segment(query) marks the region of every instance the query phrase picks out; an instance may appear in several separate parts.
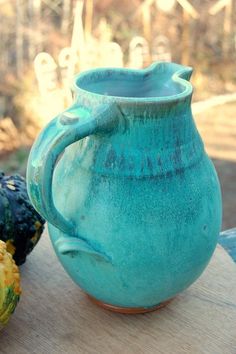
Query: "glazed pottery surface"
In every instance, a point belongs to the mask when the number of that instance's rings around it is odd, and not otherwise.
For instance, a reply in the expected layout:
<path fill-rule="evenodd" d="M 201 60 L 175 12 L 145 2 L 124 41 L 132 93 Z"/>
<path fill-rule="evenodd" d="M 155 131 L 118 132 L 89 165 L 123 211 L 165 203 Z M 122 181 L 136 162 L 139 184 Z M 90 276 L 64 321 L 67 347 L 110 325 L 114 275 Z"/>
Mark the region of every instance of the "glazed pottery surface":
<path fill-rule="evenodd" d="M 60 261 L 73 280 L 88 294 L 102 303 L 117 307 L 150 309 L 171 298 L 194 282 L 202 273 L 214 251 L 221 224 L 221 195 L 218 179 L 213 165 L 205 152 L 203 144 L 192 117 L 191 108 L 192 87 L 189 81 L 193 69 L 173 63 L 157 63 L 144 70 L 116 69 L 95 69 L 78 75 L 74 82 L 75 104 L 50 122 L 37 139 L 30 153 L 27 172 L 28 190 L 32 202 L 38 212 L 47 219 L 52 243 Z"/>

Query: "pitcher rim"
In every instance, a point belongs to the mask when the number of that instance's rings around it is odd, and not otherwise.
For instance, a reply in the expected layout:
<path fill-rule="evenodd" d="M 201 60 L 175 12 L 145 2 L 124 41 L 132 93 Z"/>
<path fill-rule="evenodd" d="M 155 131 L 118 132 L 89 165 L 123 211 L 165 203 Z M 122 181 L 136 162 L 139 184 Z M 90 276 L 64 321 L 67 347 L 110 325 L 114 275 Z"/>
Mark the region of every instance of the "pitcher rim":
<path fill-rule="evenodd" d="M 86 96 L 89 98 L 104 100 L 103 99 L 114 101 L 118 103 L 130 104 L 157 103 L 165 103 L 182 100 L 186 99 L 192 96 L 193 90 L 193 86 L 188 80 L 190 79 L 193 69 L 189 66 L 185 66 L 172 62 L 155 62 L 148 67 L 142 69 L 122 68 L 104 67 L 92 69 L 87 70 L 75 75 L 72 85 L 72 89 L 76 94 Z M 123 96 L 109 95 L 93 92 L 80 87 L 79 83 L 89 77 L 101 75 L 101 76 L 109 74 L 119 74 L 121 75 L 125 73 L 129 75 L 137 76 L 141 77 L 150 74 L 155 71 L 160 70 L 161 67 L 166 68 L 164 67 L 171 66 L 175 70 L 171 76 L 171 80 L 175 83 L 179 84 L 183 87 L 183 91 L 179 93 L 164 96 L 142 97 L 127 97 Z"/>

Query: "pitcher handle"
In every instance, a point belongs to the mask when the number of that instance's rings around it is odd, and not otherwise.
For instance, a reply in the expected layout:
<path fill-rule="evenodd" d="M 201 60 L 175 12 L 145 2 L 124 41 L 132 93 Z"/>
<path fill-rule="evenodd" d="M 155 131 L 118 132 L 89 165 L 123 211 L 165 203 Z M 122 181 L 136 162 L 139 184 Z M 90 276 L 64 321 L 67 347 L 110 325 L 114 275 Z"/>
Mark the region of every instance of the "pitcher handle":
<path fill-rule="evenodd" d="M 67 254 L 74 251 L 79 251 L 79 243 L 81 240 L 81 251 L 86 251 L 103 257 L 104 255 L 98 252 L 84 239 L 76 235 L 76 229 L 74 223 L 63 216 L 56 208 L 53 200 L 52 191 L 52 183 L 54 168 L 59 157 L 66 147 L 89 135 L 110 130 L 114 127 L 115 120 L 120 114 L 116 104 L 102 104 L 92 112 L 88 109 L 75 104 L 52 120 L 42 131 L 32 147 L 29 157 L 27 169 L 27 188 L 30 199 L 36 210 L 51 224 L 60 230 L 70 238 L 67 246 L 65 237 L 58 241 L 59 253 Z M 80 116 L 77 115 L 80 110 Z"/>

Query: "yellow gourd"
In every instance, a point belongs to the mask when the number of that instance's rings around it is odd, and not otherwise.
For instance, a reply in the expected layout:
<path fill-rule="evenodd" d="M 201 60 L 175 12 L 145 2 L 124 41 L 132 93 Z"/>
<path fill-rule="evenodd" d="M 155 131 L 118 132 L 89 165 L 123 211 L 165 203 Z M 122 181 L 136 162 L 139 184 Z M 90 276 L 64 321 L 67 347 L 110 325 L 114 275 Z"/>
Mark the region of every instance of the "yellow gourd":
<path fill-rule="evenodd" d="M 0 329 L 7 323 L 11 315 L 14 311 L 17 304 L 19 300 L 21 292 L 20 283 L 20 276 L 18 268 L 15 263 L 13 259 L 11 254 L 7 252 L 6 242 L 0 241 Z"/>

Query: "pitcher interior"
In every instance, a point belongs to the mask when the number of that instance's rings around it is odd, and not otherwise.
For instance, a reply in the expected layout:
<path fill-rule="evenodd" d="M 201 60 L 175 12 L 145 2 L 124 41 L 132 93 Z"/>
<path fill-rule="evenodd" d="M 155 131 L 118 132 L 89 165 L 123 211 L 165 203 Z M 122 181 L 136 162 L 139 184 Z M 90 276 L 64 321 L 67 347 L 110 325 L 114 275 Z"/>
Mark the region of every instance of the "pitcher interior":
<path fill-rule="evenodd" d="M 129 98 L 143 98 L 172 96 L 180 94 L 185 90 L 184 86 L 177 82 L 173 81 L 172 76 L 174 74 L 167 71 L 160 72 L 159 70 L 155 71 L 147 72 L 141 70 L 139 71 L 124 69 L 100 69 L 95 72 L 89 72 L 81 77 L 78 77 L 76 84 L 81 89 L 93 93 L 101 95 Z"/>

